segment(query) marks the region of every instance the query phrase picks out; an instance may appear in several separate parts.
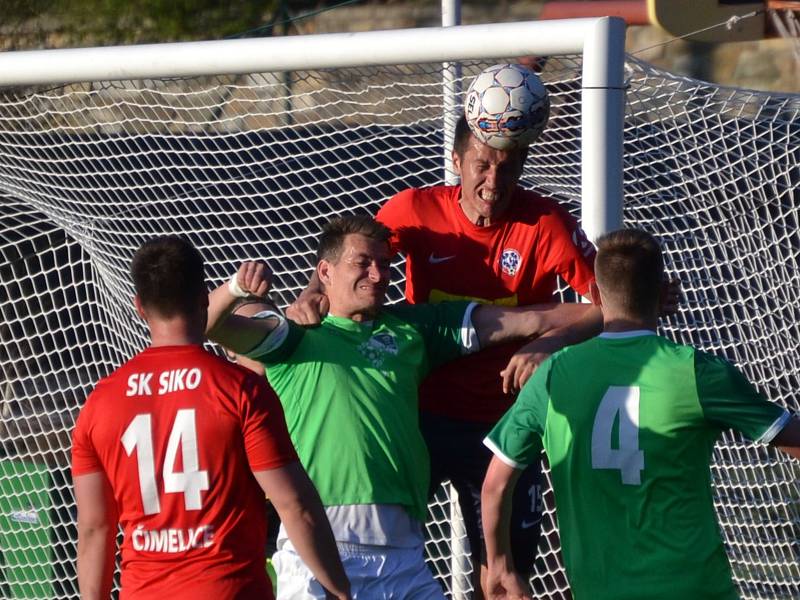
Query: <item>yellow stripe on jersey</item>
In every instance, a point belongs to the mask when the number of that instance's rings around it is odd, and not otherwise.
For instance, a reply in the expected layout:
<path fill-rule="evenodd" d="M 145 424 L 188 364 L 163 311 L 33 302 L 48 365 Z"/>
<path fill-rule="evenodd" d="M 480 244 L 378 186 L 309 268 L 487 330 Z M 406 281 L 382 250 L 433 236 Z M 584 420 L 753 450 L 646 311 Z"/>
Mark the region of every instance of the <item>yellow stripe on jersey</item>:
<path fill-rule="evenodd" d="M 491 300 L 478 297 L 462 295 L 452 294 L 436 289 L 432 289 L 429 295 L 428 302 L 434 304 L 447 301 L 471 301 L 483 304 L 487 304 L 505 306 L 518 306 L 518 298 L 516 294 L 506 297 Z"/>

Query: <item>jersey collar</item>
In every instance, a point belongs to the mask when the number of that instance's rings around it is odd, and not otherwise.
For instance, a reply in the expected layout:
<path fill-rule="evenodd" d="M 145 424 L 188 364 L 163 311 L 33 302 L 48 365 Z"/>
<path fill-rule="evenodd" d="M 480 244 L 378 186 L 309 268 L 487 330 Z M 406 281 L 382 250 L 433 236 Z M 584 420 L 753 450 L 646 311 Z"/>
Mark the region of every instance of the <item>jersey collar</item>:
<path fill-rule="evenodd" d="M 653 335 L 657 335 L 656 331 L 643 329 L 644 330 L 634 330 L 619 332 L 602 332 L 598 337 L 606 339 L 621 339 Z"/>
<path fill-rule="evenodd" d="M 374 328 L 375 320 L 373 320 L 358 322 L 348 318 L 336 316 L 329 314 L 323 319 L 323 323 L 331 325 L 349 331 L 359 332 L 364 331 L 370 331 Z"/>

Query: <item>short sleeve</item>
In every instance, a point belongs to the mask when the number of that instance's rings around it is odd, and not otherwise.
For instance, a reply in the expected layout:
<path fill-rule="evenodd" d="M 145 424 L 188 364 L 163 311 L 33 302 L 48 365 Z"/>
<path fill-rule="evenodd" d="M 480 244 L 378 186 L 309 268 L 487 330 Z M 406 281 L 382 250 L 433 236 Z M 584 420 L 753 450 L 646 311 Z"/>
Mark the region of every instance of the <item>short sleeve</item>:
<path fill-rule="evenodd" d="M 73 476 L 86 474 L 103 471 L 103 466 L 91 440 L 90 433 L 92 411 L 90 401 L 88 398 L 86 403 L 80 412 L 72 436 L 72 472 Z"/>
<path fill-rule="evenodd" d="M 264 379 L 249 373 L 242 386 L 242 428 L 246 455 L 252 471 L 268 470 L 280 467 L 298 460 L 296 453 L 288 432 L 282 407 L 276 394 Z"/>
<path fill-rule="evenodd" d="M 401 191 L 388 200 L 379 210 L 375 218 L 392 231 L 391 244 L 393 251 L 405 254 L 409 251 L 409 238 L 408 233 L 413 225 L 409 220 L 415 213 L 412 207 L 413 196 L 415 192 L 414 188 Z"/>
<path fill-rule="evenodd" d="M 545 251 L 540 253 L 540 259 L 544 263 L 540 268 L 545 271 L 556 272 L 574 291 L 583 296 L 588 296 L 590 283 L 594 280 L 594 261 L 596 254 L 595 246 L 590 242 L 574 217 L 561 207 L 556 207 L 554 213 L 548 220 L 548 227 L 543 239 L 546 246 Z"/>
<path fill-rule="evenodd" d="M 284 362 L 294 351 L 304 335 L 305 329 L 282 316 L 271 311 L 264 311 L 253 316 L 252 319 L 278 318 L 280 322 L 276 328 L 269 333 L 260 344 L 245 354 L 246 357 L 260 362 L 265 365 L 270 365 Z"/>
<path fill-rule="evenodd" d="M 516 401 L 490 432 L 483 443 L 501 460 L 516 469 L 522 469 L 538 460 L 542 447 L 542 439 L 545 431 L 549 401 L 549 377 L 551 368 L 551 359 L 547 359 L 536 371 L 523 388 Z"/>
<path fill-rule="evenodd" d="M 413 324 L 424 338 L 430 370 L 434 369 L 444 363 L 455 359 L 471 351 L 470 346 L 475 345 L 474 332 L 470 317 L 474 303 L 460 301 L 458 302 L 443 302 L 436 304 L 418 304 L 414 305 L 404 304 L 394 305 L 386 308 L 400 318 Z"/>
<path fill-rule="evenodd" d="M 742 374 L 742 373 L 726 360 L 698 351 L 695 355 L 695 373 L 698 395 L 705 419 L 721 429 L 734 428 L 752 440 L 759 442 L 768 443 L 783 429 L 790 417 L 789 413 L 782 407 L 765 399 Z"/>

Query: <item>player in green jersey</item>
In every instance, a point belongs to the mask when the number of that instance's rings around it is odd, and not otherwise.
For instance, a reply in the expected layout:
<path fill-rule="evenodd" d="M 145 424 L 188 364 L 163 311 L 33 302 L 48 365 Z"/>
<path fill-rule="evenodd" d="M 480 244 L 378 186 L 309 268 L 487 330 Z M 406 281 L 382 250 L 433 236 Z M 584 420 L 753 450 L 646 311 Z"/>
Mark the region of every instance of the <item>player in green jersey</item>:
<path fill-rule="evenodd" d="M 738 598 L 714 513 L 709 464 L 715 442 L 724 429 L 733 428 L 755 441 L 774 445 L 799 458 L 800 422 L 779 405 L 768 402 L 729 362 L 656 335 L 663 267 L 661 249 L 653 237 L 639 230 L 620 230 L 601 237 L 598 243 L 592 299 L 603 311 L 604 332 L 596 338 L 551 355 L 528 382 L 512 407 L 484 441 L 494 454 L 482 489 L 483 515 L 492 598 L 530 598 L 524 582 L 514 573 L 507 542 L 510 494 L 519 471 L 538 458 L 542 446 L 549 458 L 565 567 L 576 600 L 652 600 L 682 598 L 712 600 L 730 600 Z"/>
<path fill-rule="evenodd" d="M 253 319 L 226 315 L 239 295 L 263 295 L 268 285 L 262 264 L 245 263 L 229 285 L 222 285 L 210 295 L 209 336 L 235 352 L 257 360 L 266 366 L 267 376 L 282 401 L 290 433 L 298 454 L 322 497 L 355 598 L 443 598 L 442 591 L 424 564 L 422 531 L 429 480 L 429 457 L 418 426 L 418 385 L 425 375 L 439 364 L 491 344 L 515 338 L 539 335 L 582 318 L 588 309 L 588 305 L 539 305 L 536 310 L 461 303 L 383 306 L 389 281 L 390 231 L 370 218 L 352 216 L 335 219 L 325 227 L 319 243 L 317 272 L 330 303 L 330 311 L 318 328 L 302 328 L 269 310 Z M 315 598 L 319 588 L 283 533 L 279 533 L 275 562 L 279 598 Z"/>

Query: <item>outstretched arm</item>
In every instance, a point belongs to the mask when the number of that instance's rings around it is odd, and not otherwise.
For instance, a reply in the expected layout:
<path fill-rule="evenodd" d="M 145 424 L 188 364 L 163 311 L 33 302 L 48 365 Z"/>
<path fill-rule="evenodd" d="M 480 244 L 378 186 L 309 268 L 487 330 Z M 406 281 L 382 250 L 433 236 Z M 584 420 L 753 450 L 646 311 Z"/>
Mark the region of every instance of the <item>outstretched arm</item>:
<path fill-rule="evenodd" d="M 513 308 L 491 305 L 481 305 L 476 307 L 472 315 L 472 322 L 478 336 L 479 343 L 481 348 L 517 339 L 541 336 L 549 332 L 572 325 L 584 317 L 593 308 L 590 304 L 567 303 L 547 303 Z"/>
<path fill-rule="evenodd" d="M 250 318 L 265 311 L 274 311 L 275 307 L 272 304 L 259 301 L 254 301 L 237 305 L 233 311 L 233 315 Z M 233 360 L 238 364 L 252 371 L 258 375 L 264 376 L 265 372 L 265 366 L 261 362 L 247 357 L 241 354 L 237 354 L 226 348 L 227 353 L 229 358 Z"/>
<path fill-rule="evenodd" d="M 487 565 L 488 571 L 486 588 L 490 597 L 532 599 L 525 583 L 514 570 L 510 544 L 510 532 L 511 502 L 513 491 L 521 471 L 508 465 L 495 456 L 490 462 L 482 488 L 481 497 L 481 512 L 487 556 Z"/>
<path fill-rule="evenodd" d="M 586 304 L 587 310 L 581 317 L 572 322 L 544 333 L 521 348 L 510 360 L 507 366 L 500 374 L 503 380 L 503 392 L 508 393 L 516 393 L 520 390 L 542 362 L 551 354 L 567 346 L 577 344 L 597 335 L 602 332 L 603 324 L 602 312 L 599 307 Z"/>
<path fill-rule="evenodd" d="M 305 471 L 298 461 L 279 468 L 254 472 L 254 476 L 276 509 L 292 543 L 302 559 L 325 589 L 336 598 L 346 599 L 350 598 L 350 585 L 341 562 L 331 528 L 317 492 Z"/>
<path fill-rule="evenodd" d="M 110 596 L 112 585 L 115 560 L 117 524 L 118 518 L 116 505 L 111 487 L 105 474 L 100 472 L 75 476 L 73 481 L 78 513 L 77 525 L 78 529 L 77 569 L 79 588 L 82 600 L 106 599 Z"/>
<path fill-rule="evenodd" d="M 209 294 L 208 318 L 206 332 L 207 337 L 235 353 L 243 354 L 255 348 L 278 324 L 278 319 L 256 320 L 241 316 L 231 314 L 237 302 L 243 298 L 264 298 L 270 288 L 270 273 L 268 267 L 263 262 L 244 262 L 240 267 L 235 277 L 219 286 Z"/>

